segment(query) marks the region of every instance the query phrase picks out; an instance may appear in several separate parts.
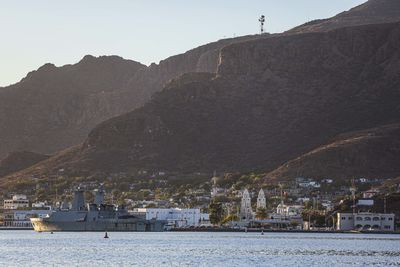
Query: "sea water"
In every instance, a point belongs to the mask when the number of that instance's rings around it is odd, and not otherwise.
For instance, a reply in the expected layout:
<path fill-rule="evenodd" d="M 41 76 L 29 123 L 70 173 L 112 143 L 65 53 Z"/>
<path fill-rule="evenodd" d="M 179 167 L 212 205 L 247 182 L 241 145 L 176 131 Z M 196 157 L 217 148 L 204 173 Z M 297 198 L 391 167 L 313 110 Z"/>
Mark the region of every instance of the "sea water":
<path fill-rule="evenodd" d="M 400 266 L 400 235 L 356 234 L 274 233 L 233 233 L 211 232 L 176 232 L 148 233 L 132 232 L 126 233 L 108 232 L 109 238 L 105 240 L 103 232 L 73 232 L 37 233 L 33 231 L 0 231 L 0 266 L 328 266 Z"/>

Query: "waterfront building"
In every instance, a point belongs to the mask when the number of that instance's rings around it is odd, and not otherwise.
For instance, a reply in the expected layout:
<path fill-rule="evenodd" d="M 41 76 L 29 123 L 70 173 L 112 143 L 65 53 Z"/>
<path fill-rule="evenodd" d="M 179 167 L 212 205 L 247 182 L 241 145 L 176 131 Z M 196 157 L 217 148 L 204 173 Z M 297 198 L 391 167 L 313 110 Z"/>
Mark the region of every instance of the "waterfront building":
<path fill-rule="evenodd" d="M 44 218 L 48 216 L 52 211 L 50 210 L 4 210 L 3 219 L 3 226 L 5 227 L 20 228 L 32 228 L 32 224 L 31 223 L 30 218 Z"/>
<path fill-rule="evenodd" d="M 371 213 L 367 212 L 363 213 L 337 213 L 337 220 L 336 229 L 343 231 L 355 230 L 374 231 L 394 231 L 395 214 Z"/>
<path fill-rule="evenodd" d="M 263 189 L 260 189 L 257 200 L 257 210 L 264 209 L 265 211 L 266 207 L 266 199 Z"/>
<path fill-rule="evenodd" d="M 240 220 L 244 221 L 248 221 L 252 219 L 253 217 L 253 213 L 251 205 L 251 198 L 249 193 L 247 189 L 245 189 L 242 196 L 240 211 Z"/>
<path fill-rule="evenodd" d="M 265 220 L 259 220 L 254 222 L 263 222 L 272 223 L 274 226 L 274 228 L 282 228 L 292 227 L 299 230 L 304 228 L 303 227 L 304 223 L 303 219 L 301 215 L 294 215 L 288 216 L 284 214 L 272 213 L 273 214 L 269 214 L 269 219 Z"/>
<path fill-rule="evenodd" d="M 146 220 L 150 220 L 154 219 L 156 220 L 167 221 L 169 225 L 176 227 L 180 227 L 199 226 L 203 224 L 208 224 L 209 220 L 209 215 L 205 213 L 201 213 L 199 209 L 189 209 L 171 208 L 167 209 L 163 208 L 139 208 L 134 210 L 134 212 L 145 213 Z"/>
<path fill-rule="evenodd" d="M 22 208 L 28 208 L 29 206 L 29 201 L 26 196 L 27 195 L 17 194 L 13 196 L 12 199 L 8 199 L 4 200 L 4 209 L 10 209 L 10 210 Z"/>
<path fill-rule="evenodd" d="M 32 208 L 35 209 L 49 210 L 53 209 L 51 208 L 53 207 L 46 202 L 34 202 L 36 203 L 32 203 Z"/>
<path fill-rule="evenodd" d="M 289 216 L 294 216 L 301 215 L 302 212 L 304 208 L 304 206 L 300 205 L 286 205 L 282 203 L 281 203 L 277 206 L 276 211 L 276 213 L 280 215 Z"/>
<path fill-rule="evenodd" d="M 374 206 L 374 200 L 372 199 L 359 199 L 357 202 L 356 206 L 358 207 L 359 206 L 367 206 L 371 207 Z"/>

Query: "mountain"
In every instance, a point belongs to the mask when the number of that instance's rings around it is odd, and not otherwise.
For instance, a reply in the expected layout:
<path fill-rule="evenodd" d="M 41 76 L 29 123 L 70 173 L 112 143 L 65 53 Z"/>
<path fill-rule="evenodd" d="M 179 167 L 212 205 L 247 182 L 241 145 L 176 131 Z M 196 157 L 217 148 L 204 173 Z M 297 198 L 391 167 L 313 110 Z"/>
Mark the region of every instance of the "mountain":
<path fill-rule="evenodd" d="M 296 33 L 314 32 L 329 31 L 335 29 L 353 26 L 357 26 L 369 24 L 391 23 L 400 21 L 400 1 L 396 0 L 370 0 L 365 3 L 358 6 L 348 11 L 339 14 L 331 18 L 325 19 L 315 20 L 299 26 L 292 29 L 287 32 L 291 34 Z"/>
<path fill-rule="evenodd" d="M 11 151 L 26 150 L 50 154 L 83 142 L 92 128 L 99 123 L 112 117 L 123 114 L 143 105 L 151 96 L 155 92 L 160 90 L 167 81 L 183 73 L 201 71 L 215 72 L 219 59 L 219 50 L 226 45 L 251 39 L 258 38 L 258 36 L 246 36 L 237 38 L 220 40 L 191 50 L 183 54 L 171 57 L 157 64 L 153 64 L 148 67 L 137 62 L 126 60 L 116 56 L 105 56 L 97 58 L 90 56 L 85 56 L 78 64 L 56 67 L 51 64 L 46 64 L 37 70 L 30 73 L 19 83 L 0 89 L 0 140 L 2 144 L 0 148 L 0 159 Z"/>
<path fill-rule="evenodd" d="M 190 73 L 173 80 L 149 102 L 142 107 L 131 112 L 103 122 L 92 130 L 84 144 L 70 152 L 67 157 L 59 156 L 45 161 L 46 168 L 41 162 L 28 170 L 13 175 L 8 179 L 25 179 L 35 174 L 46 176 L 62 168 L 67 175 L 92 175 L 96 173 L 128 172 L 140 169 L 188 172 L 220 170 L 239 171 L 265 170 L 271 171 L 288 161 L 330 142 L 334 138 L 343 133 L 362 130 L 400 122 L 400 23 L 392 23 L 345 28 L 323 32 L 276 36 L 232 44 L 223 48 L 220 53 L 220 63 L 217 73 Z"/>
<path fill-rule="evenodd" d="M 347 179 L 361 177 L 380 178 L 395 177 L 400 174 L 400 135 L 400 124 L 394 124 L 340 135 L 330 142 L 319 147 L 286 163 L 275 170 L 266 175 L 269 180 L 289 180 L 298 177 L 331 178 L 338 179 Z"/>
<path fill-rule="evenodd" d="M 0 123 L 1 127 L 0 136 L 0 158 L 13 151 L 26 150 L 41 153 L 53 153 L 59 150 L 81 142 L 86 138 L 87 134 L 95 125 L 104 120 L 128 110 L 125 95 L 129 93 L 121 89 L 127 80 L 134 75 L 137 71 L 145 66 L 139 63 L 114 56 L 97 58 L 90 56 L 85 56 L 79 63 L 72 65 L 67 65 L 58 68 L 51 64 L 46 64 L 37 70 L 30 73 L 18 83 L 4 88 L 0 88 Z M 129 98 L 130 105 L 143 103 L 141 99 Z"/>
<path fill-rule="evenodd" d="M 102 162 L 101 167 L 109 169 L 123 169 L 141 167 L 174 170 L 211 170 L 215 169 L 246 170 L 261 168 L 267 169 L 321 145 L 340 133 L 373 127 L 397 121 L 400 117 L 399 58 L 400 23 L 395 23 L 341 29 L 325 33 L 312 33 L 300 35 L 280 36 L 234 44 L 221 49 L 221 61 L 217 74 L 187 75 L 167 87 L 143 108 L 101 124 L 90 133 L 82 153 L 82 162 L 89 163 Z"/>
<path fill-rule="evenodd" d="M 17 151 L 19 152 L 15 152 L 11 153 L 5 158 L 0 161 L 0 177 L 19 171 L 29 167 L 37 163 L 49 158 L 51 156 L 34 153 L 26 151 Z"/>
<path fill-rule="evenodd" d="M 400 114 L 399 97 L 399 60 L 400 34 L 399 23 L 380 23 L 398 20 L 398 1 L 386 0 L 371 0 L 366 3 L 333 18 L 304 25 L 283 34 L 252 36 L 218 41 L 189 51 L 148 67 L 139 67 L 123 84 L 120 90 L 127 93 L 118 100 L 132 108 L 142 106 L 133 111 L 98 124 L 90 133 L 84 144 L 63 151 L 27 169 L 6 177 L 3 181 L 30 179 L 33 175 L 44 177 L 57 174 L 61 169 L 66 176 L 105 175 L 110 173 L 135 171 L 139 169 L 163 170 L 182 172 L 221 170 L 238 171 L 251 171 L 255 170 L 272 171 L 280 166 L 331 142 L 343 134 L 399 123 Z M 152 95 L 152 100 L 143 105 L 129 99 L 142 99 L 142 104 Z"/>

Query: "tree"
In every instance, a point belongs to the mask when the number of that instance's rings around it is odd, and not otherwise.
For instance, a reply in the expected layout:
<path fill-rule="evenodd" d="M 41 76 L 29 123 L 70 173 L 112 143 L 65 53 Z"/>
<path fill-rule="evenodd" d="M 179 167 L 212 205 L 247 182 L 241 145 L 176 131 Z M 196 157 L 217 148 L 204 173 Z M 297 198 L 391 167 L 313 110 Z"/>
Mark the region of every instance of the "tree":
<path fill-rule="evenodd" d="M 258 219 L 262 219 L 260 220 L 266 219 L 268 215 L 266 209 L 264 208 L 259 208 L 258 210 L 257 208 L 256 217 Z"/>
<path fill-rule="evenodd" d="M 214 202 L 209 205 L 209 212 L 210 222 L 215 225 L 219 225 L 221 222 L 223 218 L 223 210 L 222 203 L 218 202 Z"/>
<path fill-rule="evenodd" d="M 231 221 L 238 221 L 238 219 L 237 215 L 232 214 L 227 216 L 222 220 L 221 224 L 222 223 L 223 224 L 227 223 Z"/>
<path fill-rule="evenodd" d="M 93 203 L 94 201 L 94 197 L 92 192 L 86 191 L 84 193 L 85 202 L 88 203 Z"/>

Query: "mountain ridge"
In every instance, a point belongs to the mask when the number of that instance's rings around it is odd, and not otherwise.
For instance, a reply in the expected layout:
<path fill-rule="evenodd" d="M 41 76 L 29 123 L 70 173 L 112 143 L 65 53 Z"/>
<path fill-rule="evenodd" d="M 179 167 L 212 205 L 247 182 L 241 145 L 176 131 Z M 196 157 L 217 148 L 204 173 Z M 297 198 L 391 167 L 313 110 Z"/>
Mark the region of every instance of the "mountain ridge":
<path fill-rule="evenodd" d="M 311 21 L 284 32 L 287 34 L 292 34 L 309 32 L 326 31 L 347 27 L 358 26 L 372 24 L 391 23 L 400 21 L 400 2 L 396 0 L 370 0 L 349 10 L 330 18 Z"/>
<path fill-rule="evenodd" d="M 112 117 L 123 114 L 143 105 L 156 92 L 162 89 L 163 85 L 171 79 L 186 72 L 195 71 L 215 71 L 218 63 L 218 52 L 220 48 L 227 44 L 260 37 L 256 36 L 245 36 L 232 39 L 225 39 L 192 49 L 182 54 L 171 57 L 149 67 L 132 60 L 126 60 L 118 56 L 105 56 L 95 57 L 88 55 L 75 64 L 69 64 L 58 67 L 50 63 L 46 63 L 35 71 L 30 72 L 18 83 L 5 87 L 0 88 L 0 124 L 5 131 L 0 132 L 0 140 L 4 145 L 0 149 L 0 158 L 13 151 L 27 150 L 39 153 L 51 154 L 84 141 L 91 129 L 97 124 Z M 21 123 L 15 124 L 15 115 Z"/>

